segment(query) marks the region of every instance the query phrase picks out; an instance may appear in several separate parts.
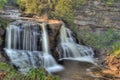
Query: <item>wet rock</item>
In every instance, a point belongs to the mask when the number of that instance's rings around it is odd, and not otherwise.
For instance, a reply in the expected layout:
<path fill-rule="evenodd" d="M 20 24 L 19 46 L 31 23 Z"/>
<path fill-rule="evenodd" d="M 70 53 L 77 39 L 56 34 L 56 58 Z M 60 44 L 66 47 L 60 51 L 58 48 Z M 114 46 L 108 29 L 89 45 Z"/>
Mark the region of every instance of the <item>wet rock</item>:
<path fill-rule="evenodd" d="M 0 62 L 5 62 L 6 60 L 6 58 L 2 55 L 5 53 L 1 52 L 0 53 Z"/>
<path fill-rule="evenodd" d="M 61 27 L 61 23 L 51 23 L 53 24 L 49 23 L 48 22 L 48 27 L 49 37 L 49 41 L 50 49 L 53 55 L 56 59 L 58 58 L 58 54 L 56 50 L 56 47 L 58 43 L 57 40 L 59 33 L 59 31 Z"/>
<path fill-rule="evenodd" d="M 0 36 L 4 35 L 5 31 L 5 29 L 2 29 L 0 25 Z"/>

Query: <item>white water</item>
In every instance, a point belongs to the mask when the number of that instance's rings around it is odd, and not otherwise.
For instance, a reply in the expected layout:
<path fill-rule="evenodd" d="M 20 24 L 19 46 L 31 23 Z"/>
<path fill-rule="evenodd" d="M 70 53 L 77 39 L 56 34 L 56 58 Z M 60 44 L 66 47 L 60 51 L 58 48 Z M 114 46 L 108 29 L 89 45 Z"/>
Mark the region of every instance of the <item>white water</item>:
<path fill-rule="evenodd" d="M 72 35 L 72 31 L 70 29 L 66 28 L 64 24 L 61 26 L 60 35 L 60 43 L 57 48 L 57 50 L 59 53 L 59 57 L 60 59 L 59 60 L 67 59 L 70 60 L 68 59 L 72 60 L 85 61 L 94 63 L 92 62 L 94 62 L 93 57 L 94 53 L 92 49 L 90 48 L 76 43 L 75 39 Z"/>
<path fill-rule="evenodd" d="M 63 70 L 63 67 L 57 64 L 55 60 L 50 54 L 49 47 L 48 38 L 48 34 L 46 30 L 46 26 L 45 28 L 46 24 L 45 23 L 41 24 L 41 25 L 43 33 L 42 31 L 42 36 L 43 42 L 42 40 L 43 52 L 43 57 L 44 61 L 43 59 L 43 64 L 42 64 L 44 68 L 47 68 L 45 69 L 49 72 L 54 72 Z"/>
<path fill-rule="evenodd" d="M 25 73 L 27 72 L 32 68 L 43 67 L 49 72 L 56 72 L 62 70 L 63 68 L 62 66 L 58 65 L 54 59 L 50 54 L 48 41 L 48 37 L 45 24 L 44 23 L 39 26 L 37 25 L 39 24 L 35 25 L 30 23 L 29 24 L 26 21 L 25 23 L 21 23 L 18 25 L 15 24 L 17 23 L 12 23 L 7 27 L 6 32 L 6 46 L 5 51 L 9 59 L 11 64 L 16 65 L 14 66 L 18 67 L 19 71 L 23 72 L 21 73 Z M 41 32 L 40 27 L 41 25 L 42 30 Z M 39 47 L 42 46 L 42 49 Z M 41 43 L 42 45 L 39 44 Z"/>

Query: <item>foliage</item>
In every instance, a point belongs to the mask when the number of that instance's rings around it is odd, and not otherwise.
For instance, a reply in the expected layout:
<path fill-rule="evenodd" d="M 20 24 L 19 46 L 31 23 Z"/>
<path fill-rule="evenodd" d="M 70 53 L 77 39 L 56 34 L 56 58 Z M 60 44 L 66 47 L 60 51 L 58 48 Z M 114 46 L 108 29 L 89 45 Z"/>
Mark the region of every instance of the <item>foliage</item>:
<path fill-rule="evenodd" d="M 55 76 L 55 77 L 51 75 L 47 75 L 45 74 L 45 70 L 41 68 L 33 69 L 31 69 L 31 70 L 28 74 L 24 75 L 19 72 L 16 70 L 15 70 L 13 66 L 6 63 L 0 62 L 0 69 L 8 73 L 7 74 L 2 80 L 60 80 L 59 77 Z"/>
<path fill-rule="evenodd" d="M 103 32 L 99 34 L 92 32 L 85 31 L 83 30 L 79 32 L 81 33 L 77 33 L 79 39 L 82 39 L 86 44 L 96 48 L 105 48 L 110 47 L 116 42 L 114 41 L 118 41 L 120 39 L 120 35 L 117 33 L 112 29 L 109 29 L 105 32 Z"/>
<path fill-rule="evenodd" d="M 73 22 L 73 18 L 74 16 L 73 11 L 74 13 L 73 9 L 78 9 L 83 5 L 87 3 L 87 0 L 17 0 L 17 2 L 19 5 L 21 9 L 25 11 L 25 13 L 30 14 L 40 15 L 47 14 L 48 17 L 52 18 L 56 18 L 61 19 L 65 21 L 70 23 Z"/>
<path fill-rule="evenodd" d="M 120 58 L 120 42 L 117 42 L 113 44 L 112 47 L 111 54 L 114 56 L 119 56 Z"/>
<path fill-rule="evenodd" d="M 81 8 L 81 6 L 85 5 L 86 3 L 87 5 L 87 0 L 72 0 L 72 3 L 73 9 L 77 10 Z"/>
<path fill-rule="evenodd" d="M 115 0 L 100 0 L 105 3 L 106 6 L 108 6 L 112 5 Z"/>
<path fill-rule="evenodd" d="M 32 80 L 36 80 L 34 79 L 39 80 L 59 80 L 59 78 L 58 77 L 54 77 L 51 75 L 46 76 L 45 71 L 44 69 L 32 69 L 26 76 Z"/>
<path fill-rule="evenodd" d="M 55 8 L 55 13 L 57 17 L 60 17 L 58 18 L 65 20 L 63 21 L 72 22 L 73 20 L 73 11 L 72 4 L 72 0 L 59 0 L 57 6 Z"/>
<path fill-rule="evenodd" d="M 2 18 L 0 18 L 0 26 L 2 29 L 6 29 L 7 25 L 9 22 L 6 20 Z"/>
<path fill-rule="evenodd" d="M 8 0 L 0 0 L 0 9 L 2 9 L 4 5 L 7 1 Z"/>
<path fill-rule="evenodd" d="M 8 21 L 1 18 L 0 19 L 0 26 L 1 30 L 5 30 L 7 26 L 8 22 Z M 0 45 L 1 47 L 3 40 L 3 38 L 0 34 Z"/>
<path fill-rule="evenodd" d="M 39 15 L 46 12 L 49 13 L 50 10 L 51 12 L 54 7 L 57 1 L 58 0 L 18 0 L 17 2 L 23 10 L 24 8 L 25 10 L 25 12 L 31 14 L 35 14 Z"/>

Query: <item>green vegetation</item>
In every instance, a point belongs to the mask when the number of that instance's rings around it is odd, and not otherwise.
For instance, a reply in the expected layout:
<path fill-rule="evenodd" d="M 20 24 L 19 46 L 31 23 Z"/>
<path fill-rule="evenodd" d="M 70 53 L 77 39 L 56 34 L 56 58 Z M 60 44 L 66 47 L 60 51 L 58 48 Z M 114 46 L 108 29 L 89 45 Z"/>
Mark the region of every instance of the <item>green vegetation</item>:
<path fill-rule="evenodd" d="M 120 34 L 116 31 L 112 29 L 108 29 L 108 30 L 99 34 L 98 32 L 98 34 L 95 32 L 91 32 L 86 30 L 82 30 L 78 31 L 74 26 L 73 29 L 76 33 L 78 37 L 78 39 L 83 41 L 85 44 L 90 46 L 91 47 L 103 50 L 109 49 L 111 55 L 117 57 L 115 56 L 120 57 Z"/>
<path fill-rule="evenodd" d="M 1 18 L 0 19 L 0 26 L 1 30 L 5 30 L 7 26 L 8 22 L 8 21 Z M 0 47 L 2 45 L 3 39 L 2 35 L 0 35 Z"/>
<path fill-rule="evenodd" d="M 117 42 L 113 44 L 111 52 L 111 55 L 115 56 L 120 57 L 120 42 Z"/>
<path fill-rule="evenodd" d="M 106 6 L 108 6 L 112 5 L 115 1 L 116 0 L 100 0 L 105 3 Z"/>
<path fill-rule="evenodd" d="M 6 29 L 7 25 L 9 22 L 9 21 L 2 18 L 0 18 L 0 26 L 2 29 Z"/>
<path fill-rule="evenodd" d="M 55 18 L 63 20 L 70 23 L 72 22 L 74 17 L 74 13 L 73 9 L 79 9 L 80 7 L 81 6 L 87 3 L 87 0 L 17 0 L 17 2 L 21 9 L 27 14 L 32 14 L 40 16 L 46 14 L 48 14 L 46 15 L 50 18 Z"/>
<path fill-rule="evenodd" d="M 116 41 L 119 41 L 120 37 L 120 36 L 117 32 L 112 29 L 108 29 L 108 30 L 99 34 L 97 34 L 93 32 L 82 30 L 78 32 L 81 32 L 76 34 L 78 34 L 78 38 L 81 40 L 82 39 L 85 44 L 86 42 L 86 44 L 91 46 L 91 47 L 104 49 L 105 48 L 111 47 Z"/>
<path fill-rule="evenodd" d="M 2 9 L 4 5 L 7 1 L 8 0 L 0 0 L 0 9 Z"/>
<path fill-rule="evenodd" d="M 44 13 L 45 13 L 49 14 L 54 8 L 57 2 L 57 0 L 18 0 L 17 2 L 23 10 L 25 10 L 26 13 L 31 14 L 35 14 L 40 15 Z"/>
<path fill-rule="evenodd" d="M 73 20 L 73 11 L 72 4 L 72 0 L 59 0 L 57 6 L 55 8 L 55 12 L 56 16 L 64 20 L 65 21 L 72 22 Z"/>
<path fill-rule="evenodd" d="M 60 80 L 59 77 L 55 76 L 54 78 L 52 75 L 47 75 L 45 74 L 45 70 L 41 68 L 36 69 L 32 69 L 27 75 L 24 75 L 20 73 L 16 70 L 15 70 L 13 66 L 6 64 L 8 63 L 2 63 L 1 61 L 0 65 L 0 69 L 8 73 L 6 75 L 2 80 Z"/>
<path fill-rule="evenodd" d="M 73 9 L 77 10 L 81 8 L 83 6 L 87 4 L 87 0 L 72 0 L 72 3 Z"/>

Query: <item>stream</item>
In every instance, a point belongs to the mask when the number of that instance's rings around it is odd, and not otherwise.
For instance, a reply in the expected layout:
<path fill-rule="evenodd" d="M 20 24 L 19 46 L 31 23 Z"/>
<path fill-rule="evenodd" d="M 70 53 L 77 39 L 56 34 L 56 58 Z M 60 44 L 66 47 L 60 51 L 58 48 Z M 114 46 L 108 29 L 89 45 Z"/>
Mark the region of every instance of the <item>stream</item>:
<path fill-rule="evenodd" d="M 99 78 L 92 77 L 91 75 L 90 75 L 88 70 L 86 70 L 92 67 L 94 67 L 96 66 L 92 64 L 87 62 L 83 62 L 68 60 L 64 60 L 63 63 L 62 63 L 65 69 L 64 70 L 60 72 L 55 74 L 55 75 L 59 75 L 61 80 L 95 80 Z"/>

